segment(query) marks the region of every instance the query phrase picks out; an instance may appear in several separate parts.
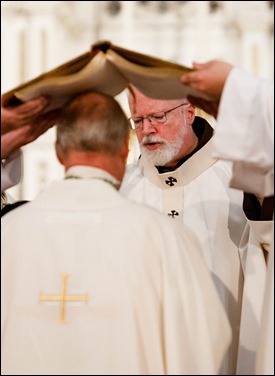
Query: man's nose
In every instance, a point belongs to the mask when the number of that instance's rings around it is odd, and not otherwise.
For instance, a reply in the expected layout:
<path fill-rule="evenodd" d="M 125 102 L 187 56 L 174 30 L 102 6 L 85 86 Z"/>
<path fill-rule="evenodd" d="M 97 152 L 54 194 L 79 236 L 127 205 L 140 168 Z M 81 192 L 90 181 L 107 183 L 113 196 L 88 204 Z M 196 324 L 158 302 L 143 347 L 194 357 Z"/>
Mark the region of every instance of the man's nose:
<path fill-rule="evenodd" d="M 156 133 L 156 129 L 154 125 L 152 125 L 148 118 L 149 117 L 145 117 L 144 119 L 143 117 L 143 125 L 142 130 L 144 134 Z"/>

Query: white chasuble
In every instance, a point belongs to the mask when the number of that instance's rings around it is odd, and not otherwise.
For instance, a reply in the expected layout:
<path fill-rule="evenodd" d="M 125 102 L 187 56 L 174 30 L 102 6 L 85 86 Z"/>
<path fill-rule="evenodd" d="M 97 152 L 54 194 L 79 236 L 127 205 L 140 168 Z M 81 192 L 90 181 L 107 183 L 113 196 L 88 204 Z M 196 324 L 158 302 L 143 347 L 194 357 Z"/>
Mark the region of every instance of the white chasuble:
<path fill-rule="evenodd" d="M 211 158 L 212 152 L 211 140 L 174 171 L 160 174 L 157 169 L 141 156 L 137 164 L 129 165 L 121 189 L 122 195 L 140 203 L 144 203 L 157 209 L 173 220 L 177 221 L 194 232 L 199 243 L 201 252 L 210 271 L 222 303 L 228 315 L 233 333 L 233 342 L 224 361 L 221 374 L 234 374 L 236 370 L 243 285 L 243 274 L 240 261 L 239 246 L 246 223 L 246 219 L 242 209 L 243 193 L 237 190 L 229 188 L 229 183 L 231 176 L 231 167 L 228 163 Z"/>
<path fill-rule="evenodd" d="M 68 179 L 60 182 L 54 182 L 34 200 L 8 213 L 2 218 L 1 255 L 1 374 L 34 375 L 194 375 L 205 374 L 214 375 L 218 373 L 223 359 L 231 341 L 230 325 L 211 278 L 192 234 L 182 231 L 177 222 L 173 222 L 154 210 L 126 200 L 114 189 L 112 177 L 101 170 L 81 167 L 68 170 Z M 86 178 L 77 179 L 79 175 Z"/>

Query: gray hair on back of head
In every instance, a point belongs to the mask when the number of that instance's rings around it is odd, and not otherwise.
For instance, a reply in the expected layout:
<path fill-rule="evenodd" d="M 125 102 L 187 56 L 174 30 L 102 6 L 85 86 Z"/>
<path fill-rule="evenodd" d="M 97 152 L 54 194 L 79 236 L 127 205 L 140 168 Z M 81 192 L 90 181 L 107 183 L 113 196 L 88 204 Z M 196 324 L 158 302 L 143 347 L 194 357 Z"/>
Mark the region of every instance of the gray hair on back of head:
<path fill-rule="evenodd" d="M 86 152 L 101 152 L 113 155 L 118 154 L 130 130 L 129 122 L 124 112 L 118 102 L 112 97 L 104 94 L 93 92 L 85 92 L 75 97 L 65 105 L 62 111 L 62 115 L 59 120 L 56 127 L 57 145 L 60 153 L 66 155 L 69 150 L 74 150 Z"/>

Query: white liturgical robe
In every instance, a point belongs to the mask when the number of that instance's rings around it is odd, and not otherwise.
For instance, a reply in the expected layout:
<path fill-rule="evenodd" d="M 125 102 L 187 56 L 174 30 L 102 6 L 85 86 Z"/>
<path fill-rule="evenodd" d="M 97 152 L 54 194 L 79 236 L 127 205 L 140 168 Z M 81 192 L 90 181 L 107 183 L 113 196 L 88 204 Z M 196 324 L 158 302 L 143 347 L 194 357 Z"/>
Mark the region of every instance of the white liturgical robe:
<path fill-rule="evenodd" d="M 270 80 L 259 79 L 236 67 L 231 70 L 225 85 L 222 96 L 217 119 L 217 124 L 213 141 L 213 156 L 222 159 L 234 161 L 234 174 L 232 178 L 231 186 L 263 196 L 269 196 L 274 194 L 274 83 Z"/>
<path fill-rule="evenodd" d="M 212 147 L 211 140 L 174 171 L 161 173 L 142 156 L 137 163 L 129 165 L 120 192 L 125 196 L 140 203 L 144 203 L 157 209 L 195 232 L 201 251 L 211 273 L 221 300 L 228 315 L 233 333 L 233 342 L 224 361 L 221 373 L 227 375 L 235 374 L 237 358 L 243 284 L 243 274 L 240 260 L 239 247 L 243 232 L 247 221 L 242 208 L 243 192 L 228 187 L 231 176 L 230 166 L 225 162 L 212 159 Z"/>
<path fill-rule="evenodd" d="M 69 178 L 59 182 L 54 182 L 34 200 L 8 213 L 2 218 L 1 307 L 2 374 L 89 375 L 150 375 L 217 374 L 231 340 L 230 325 L 195 239 L 191 234 L 183 232 L 176 222 L 171 221 L 151 208 L 143 207 L 123 198 L 108 181 L 114 179 L 110 174 L 96 168 L 77 166 L 68 170 L 68 175 L 82 176 L 82 179 Z"/>
<path fill-rule="evenodd" d="M 274 81 L 260 79 L 235 66 L 231 71 L 225 85 L 220 103 L 216 130 L 213 140 L 213 156 L 233 161 L 233 175 L 230 185 L 263 196 L 274 195 Z M 260 223 L 249 223 L 249 242 L 244 248 L 242 254 L 242 261 L 245 274 L 245 286 L 243 296 L 243 306 L 238 364 L 238 374 L 248 375 L 274 375 L 274 223 L 264 221 Z M 269 253 L 268 258 L 267 273 L 266 277 L 266 266 L 263 260 L 263 254 L 255 244 L 264 244 L 266 249 Z"/>
<path fill-rule="evenodd" d="M 21 167 L 22 161 L 21 162 L 22 156 L 21 152 L 22 153 L 20 150 L 15 152 L 5 160 L 1 162 L 1 192 L 3 192 L 9 188 L 19 183 L 21 178 L 21 171 L 22 165 Z"/>

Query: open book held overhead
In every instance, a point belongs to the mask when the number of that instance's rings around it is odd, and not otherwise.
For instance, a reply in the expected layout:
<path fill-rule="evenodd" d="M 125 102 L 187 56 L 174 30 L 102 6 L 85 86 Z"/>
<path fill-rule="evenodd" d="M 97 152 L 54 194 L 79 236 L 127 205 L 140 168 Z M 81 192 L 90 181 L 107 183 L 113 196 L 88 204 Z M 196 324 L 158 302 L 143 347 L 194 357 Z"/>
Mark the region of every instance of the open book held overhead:
<path fill-rule="evenodd" d="M 119 94 L 131 84 L 145 95 L 157 99 L 174 99 L 186 97 L 187 95 L 200 96 L 203 95 L 183 85 L 180 81 L 181 75 L 192 70 L 191 68 L 119 47 L 107 41 L 99 41 L 91 46 L 91 50 L 19 86 L 2 95 L 2 106 L 14 106 L 20 103 L 41 95 L 45 96 L 50 99 L 50 103 L 46 111 L 61 107 L 72 97 L 77 94 L 87 90 L 92 90 L 105 93 L 115 97 Z"/>

